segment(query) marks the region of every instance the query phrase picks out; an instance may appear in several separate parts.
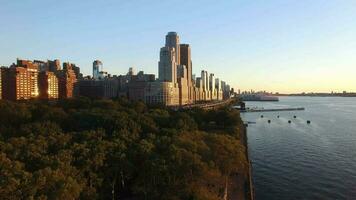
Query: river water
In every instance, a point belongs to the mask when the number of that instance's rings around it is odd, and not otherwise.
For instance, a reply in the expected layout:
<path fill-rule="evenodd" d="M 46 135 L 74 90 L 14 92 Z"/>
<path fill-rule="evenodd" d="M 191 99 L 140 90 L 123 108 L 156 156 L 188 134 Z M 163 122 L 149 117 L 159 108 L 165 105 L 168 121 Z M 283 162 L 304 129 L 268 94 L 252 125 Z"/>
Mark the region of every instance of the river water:
<path fill-rule="evenodd" d="M 331 199 L 356 199 L 356 98 L 332 97 L 280 97 L 280 102 L 246 102 L 248 107 L 278 108 L 291 107 L 305 107 L 305 111 L 268 112 L 262 113 L 242 113 L 241 115 L 244 121 L 256 122 L 256 124 L 250 124 L 247 132 L 250 157 L 252 161 L 256 200 L 275 200 L 306 199 L 315 200 L 320 199 L 324 200 Z M 307 120 L 311 120 L 311 124 L 307 124 Z M 289 125 L 288 120 L 292 121 Z"/>

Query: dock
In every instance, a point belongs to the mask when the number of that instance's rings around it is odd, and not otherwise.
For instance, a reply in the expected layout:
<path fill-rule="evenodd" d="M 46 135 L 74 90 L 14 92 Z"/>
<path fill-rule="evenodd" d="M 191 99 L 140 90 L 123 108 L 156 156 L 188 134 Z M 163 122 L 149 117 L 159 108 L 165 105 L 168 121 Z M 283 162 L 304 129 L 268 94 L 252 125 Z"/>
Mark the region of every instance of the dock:
<path fill-rule="evenodd" d="M 267 109 L 263 109 L 259 108 L 255 109 L 248 109 L 240 110 L 240 112 L 272 112 L 287 111 L 302 111 L 306 109 L 302 107 L 297 107 L 299 108 L 281 108 Z"/>

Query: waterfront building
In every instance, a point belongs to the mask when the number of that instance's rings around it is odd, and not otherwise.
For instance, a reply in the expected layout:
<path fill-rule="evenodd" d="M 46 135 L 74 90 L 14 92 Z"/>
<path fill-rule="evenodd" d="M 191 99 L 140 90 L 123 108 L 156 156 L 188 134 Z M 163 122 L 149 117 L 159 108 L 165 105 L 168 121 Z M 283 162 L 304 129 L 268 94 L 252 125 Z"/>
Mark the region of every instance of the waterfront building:
<path fill-rule="evenodd" d="M 43 71 L 39 73 L 39 97 L 43 99 L 58 99 L 59 95 L 58 86 L 58 79 L 55 74 L 54 72 L 47 71 Z"/>

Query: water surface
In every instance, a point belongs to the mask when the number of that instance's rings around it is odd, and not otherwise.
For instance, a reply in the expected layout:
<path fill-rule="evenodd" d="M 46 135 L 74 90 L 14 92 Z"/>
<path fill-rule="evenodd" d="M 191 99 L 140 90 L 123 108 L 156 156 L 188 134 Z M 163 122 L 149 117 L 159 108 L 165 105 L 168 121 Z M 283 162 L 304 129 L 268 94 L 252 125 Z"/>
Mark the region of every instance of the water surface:
<path fill-rule="evenodd" d="M 305 111 L 270 112 L 260 113 L 241 113 L 243 120 L 256 122 L 256 124 L 250 124 L 248 128 L 248 139 L 250 155 L 253 165 L 253 174 L 256 196 L 256 200 L 283 199 L 356 199 L 356 98 L 334 97 L 280 97 L 280 102 L 246 102 L 248 107 L 280 108 L 285 107 L 306 107 Z M 311 120 L 311 124 L 306 124 L 307 120 Z M 287 120 L 293 121 L 290 125 Z"/>

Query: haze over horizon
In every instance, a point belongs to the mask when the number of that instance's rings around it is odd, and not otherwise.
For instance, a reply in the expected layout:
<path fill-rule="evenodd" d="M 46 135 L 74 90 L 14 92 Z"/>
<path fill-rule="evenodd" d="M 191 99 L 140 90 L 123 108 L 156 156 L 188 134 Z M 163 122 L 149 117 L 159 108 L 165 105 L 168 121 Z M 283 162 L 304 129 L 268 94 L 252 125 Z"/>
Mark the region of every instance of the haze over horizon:
<path fill-rule="evenodd" d="M 22 1 L 0 0 L 0 65 L 9 66 L 18 58 L 43 60 L 54 59 L 76 63 L 85 75 L 91 74 L 93 60 L 98 59 L 104 62 L 104 70 L 112 74 L 125 74 L 130 67 L 157 75 L 158 70 L 159 50 L 164 44 L 164 38 L 167 32 L 174 31 L 179 34 L 181 42 L 190 44 L 192 49 L 193 71 L 198 77 L 203 69 L 230 83 L 232 87 L 244 90 L 264 90 L 283 93 L 347 91 L 356 92 L 356 19 L 356 1 L 352 0 L 328 1 L 318 0 L 310 1 L 286 0 L 260 1 L 202 1 L 186 2 L 169 0 L 163 2 L 154 0 L 147 4 L 143 1 L 117 1 L 113 0 L 103 1 L 68 1 L 26 0 Z"/>

